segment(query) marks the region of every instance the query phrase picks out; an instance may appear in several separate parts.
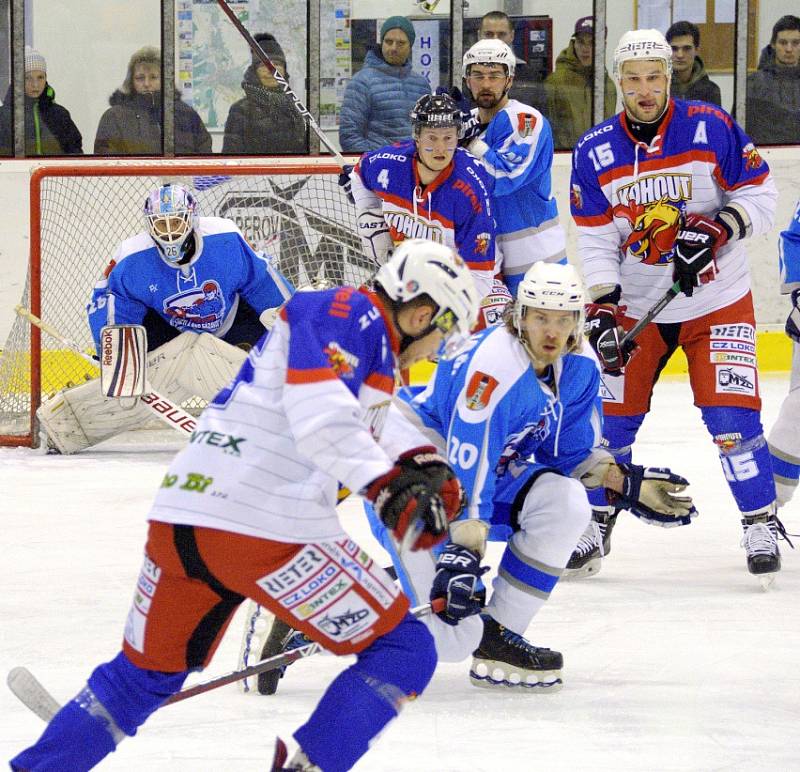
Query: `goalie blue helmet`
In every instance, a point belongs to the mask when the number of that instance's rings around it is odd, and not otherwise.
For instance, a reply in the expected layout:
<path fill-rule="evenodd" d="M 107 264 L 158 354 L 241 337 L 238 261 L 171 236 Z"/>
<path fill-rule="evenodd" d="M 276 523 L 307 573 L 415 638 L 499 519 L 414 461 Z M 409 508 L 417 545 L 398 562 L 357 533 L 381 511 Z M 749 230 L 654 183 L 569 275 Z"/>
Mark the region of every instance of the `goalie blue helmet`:
<path fill-rule="evenodd" d="M 149 233 L 164 260 L 171 264 L 179 264 L 186 256 L 188 251 L 193 244 L 193 239 L 188 238 L 193 234 L 194 219 L 198 206 L 197 201 L 192 193 L 184 186 L 177 184 L 166 184 L 151 191 L 145 202 L 144 213 Z"/>

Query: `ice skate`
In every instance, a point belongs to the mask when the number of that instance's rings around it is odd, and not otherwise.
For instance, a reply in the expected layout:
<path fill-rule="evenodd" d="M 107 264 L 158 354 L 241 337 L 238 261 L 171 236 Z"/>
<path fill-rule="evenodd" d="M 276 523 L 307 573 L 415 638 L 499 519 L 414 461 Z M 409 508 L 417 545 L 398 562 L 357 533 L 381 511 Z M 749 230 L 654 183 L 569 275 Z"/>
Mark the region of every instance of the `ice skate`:
<path fill-rule="evenodd" d="M 304 646 L 312 642 L 305 634 L 292 628 L 282 620 L 276 617 L 261 651 L 261 660 Z M 285 673 L 287 665 L 258 674 L 258 693 L 265 695 L 272 695 L 277 691 L 278 683 Z"/>
<path fill-rule="evenodd" d="M 302 750 L 299 747 L 291 760 L 287 762 L 288 754 L 288 750 L 286 745 L 280 738 L 276 738 L 276 745 L 271 768 L 271 772 L 321 772 L 320 768 L 311 762 Z"/>
<path fill-rule="evenodd" d="M 581 537 L 566 566 L 562 579 L 574 579 L 597 574 L 600 570 L 603 557 L 610 552 L 610 536 L 616 522 L 617 513 L 612 507 L 593 509 L 592 518 L 585 532 Z"/>
<path fill-rule="evenodd" d="M 563 658 L 560 652 L 532 645 L 522 636 L 501 625 L 490 616 L 483 616 L 484 632 L 478 649 L 474 652 L 470 673 L 470 679 L 473 685 L 483 688 L 497 688 L 534 689 L 538 691 L 556 692 L 562 687 L 561 670 L 563 666 Z"/>
<path fill-rule="evenodd" d="M 785 529 L 775 514 L 775 508 L 772 504 L 767 510 L 751 515 L 746 515 L 742 518 L 743 534 L 741 544 L 746 550 L 747 565 L 750 573 L 758 576 L 760 582 L 763 589 L 769 589 L 774 582 L 776 575 L 781 569 L 781 557 L 777 538 L 783 538 L 788 541 Z"/>

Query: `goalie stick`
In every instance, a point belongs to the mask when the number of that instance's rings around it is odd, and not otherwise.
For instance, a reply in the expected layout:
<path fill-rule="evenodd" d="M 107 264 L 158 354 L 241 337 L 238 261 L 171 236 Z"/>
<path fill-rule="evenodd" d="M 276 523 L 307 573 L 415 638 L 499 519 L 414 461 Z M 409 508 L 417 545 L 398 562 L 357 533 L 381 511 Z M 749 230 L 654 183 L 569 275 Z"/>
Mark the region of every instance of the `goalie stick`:
<path fill-rule="evenodd" d="M 139 399 L 164 422 L 176 431 L 189 436 L 196 427 L 195 417 L 155 390 L 147 383 L 146 394 Z M 21 305 L 17 305 L 14 310 L 18 315 L 95 366 L 99 366 L 98 358 L 84 352 L 77 343 L 63 336 L 60 332 L 25 308 Z"/>
<path fill-rule="evenodd" d="M 334 157 L 338 165 L 343 168 L 346 164 L 345 159 L 328 139 L 307 108 L 292 89 L 284 77 L 250 34 L 236 15 L 226 0 L 217 0 L 220 7 L 240 33 L 255 56 L 266 66 L 285 94 L 291 98 L 294 106 L 309 127 L 317 136 L 322 143 Z"/>
<path fill-rule="evenodd" d="M 288 665 L 300 659 L 312 656 L 323 649 L 318 643 L 311 643 L 305 646 L 271 657 L 249 667 L 231 672 L 227 674 L 184 689 L 170 696 L 162 705 L 174 704 L 251 676 Z M 12 669 L 7 676 L 7 685 L 14 695 L 29 709 L 45 722 L 49 722 L 62 707 L 27 667 L 18 666 Z M 445 598 L 438 598 L 430 603 L 412 609 L 410 613 L 418 618 L 444 610 Z"/>

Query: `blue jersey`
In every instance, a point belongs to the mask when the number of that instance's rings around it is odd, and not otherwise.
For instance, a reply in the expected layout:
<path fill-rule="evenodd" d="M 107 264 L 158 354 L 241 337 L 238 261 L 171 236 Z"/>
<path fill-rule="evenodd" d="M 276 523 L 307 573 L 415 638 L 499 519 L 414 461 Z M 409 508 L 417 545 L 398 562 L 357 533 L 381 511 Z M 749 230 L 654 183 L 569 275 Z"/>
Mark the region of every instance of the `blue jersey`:
<path fill-rule="evenodd" d="M 552 131 L 547 120 L 538 110 L 512 99 L 493 118 L 480 138 L 487 147 L 475 148 L 491 178 L 490 186 L 502 259 L 502 272 L 510 289 L 514 293 L 525 272 L 534 261 L 566 262 L 565 235 L 559 223 L 557 203 L 552 193 L 551 174 L 553 155 Z"/>
<path fill-rule="evenodd" d="M 781 232 L 779 242 L 779 262 L 781 282 L 781 289 L 782 293 L 788 293 L 800 286 L 800 200 L 799 200 L 788 228 Z"/>
<path fill-rule="evenodd" d="M 490 294 L 495 268 L 495 223 L 489 193 L 490 181 L 484 169 L 471 155 L 461 148 L 456 149 L 452 162 L 428 186 L 422 186 L 417 172 L 416 147 L 414 141 L 388 146 L 363 155 L 352 173 L 353 194 L 360 209 L 381 209 L 395 245 L 406 238 L 422 238 L 445 244 L 455 249 L 472 271 L 481 297 Z"/>
<path fill-rule="evenodd" d="M 141 324 L 149 310 L 153 310 L 166 322 L 181 332 L 209 333 L 222 338 L 230 330 L 241 298 L 245 299 L 257 314 L 280 305 L 291 295 L 292 287 L 272 266 L 269 261 L 254 253 L 232 220 L 213 217 L 198 217 L 195 223 L 196 250 L 192 260 L 184 267 L 169 265 L 161 256 L 149 234 L 143 232 L 121 243 L 101 279 L 96 283 L 87 309 L 89 324 L 97 347 L 102 327 L 107 324 Z"/>
<path fill-rule="evenodd" d="M 469 516 L 478 517 L 507 529 L 507 520 L 516 492 L 531 475 L 544 468 L 554 469 L 566 475 L 580 476 L 595 464 L 590 458 L 599 446 L 602 432 L 602 405 L 599 394 L 600 378 L 596 360 L 591 353 L 571 353 L 559 358 L 553 368 L 551 386 L 537 376 L 526 352 L 517 338 L 503 326 L 490 328 L 472 337 L 466 349 L 452 359 L 440 360 L 428 386 L 416 396 L 404 389 L 402 395 L 426 429 L 435 431 L 443 440 L 449 461 L 456 471 L 469 499 Z"/>

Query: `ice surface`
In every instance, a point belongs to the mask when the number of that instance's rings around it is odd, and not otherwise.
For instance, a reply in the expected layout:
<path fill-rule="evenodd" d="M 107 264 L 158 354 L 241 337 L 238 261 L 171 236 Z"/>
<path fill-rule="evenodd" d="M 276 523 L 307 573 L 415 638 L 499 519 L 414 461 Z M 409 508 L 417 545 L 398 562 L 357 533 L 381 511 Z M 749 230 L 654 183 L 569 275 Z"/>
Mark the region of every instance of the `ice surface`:
<path fill-rule="evenodd" d="M 700 516 L 691 527 L 668 530 L 648 527 L 623 514 L 614 533 L 612 552 L 598 577 L 560 585 L 527 632 L 533 642 L 563 651 L 565 688 L 555 695 L 488 692 L 469 685 L 468 663 L 440 666 L 428 691 L 405 711 L 355 769 L 365 772 L 492 772 L 510 770 L 781 770 L 800 768 L 794 740 L 800 715 L 800 677 L 798 673 L 800 556 L 783 544 L 784 567 L 773 589 L 766 593 L 746 570 L 739 521 L 716 456 L 685 381 L 667 381 L 657 388 L 653 411 L 645 423 L 635 452 L 638 463 L 667 465 L 689 478 Z M 46 456 L 20 449 L 0 449 L 0 483 L 3 591 L 0 595 L 0 672 L 17 665 L 28 665 L 60 701 L 73 697 L 95 665 L 115 655 L 140 565 L 148 506 L 172 455 L 152 445 L 143 451 L 118 442 L 75 457 Z M 317 656 L 293 665 L 275 697 L 244 695 L 233 685 L 161 710 L 100 767 L 109 770 L 150 770 L 154 772 L 235 772 L 267 769 L 276 733 L 287 739 L 307 717 L 321 692 L 344 663 L 330 656 Z M 6 760 L 38 737 L 44 725 L 4 688 L 0 688 L 0 755 Z M 237 618 L 210 668 L 197 681 L 235 668 L 243 622 Z M 343 520 L 353 535 L 377 557 L 381 551 L 369 535 L 357 501 L 341 506 Z M 763 379 L 765 426 L 770 427 L 787 387 L 786 378 Z M 790 533 L 800 530 L 799 503 L 795 500 L 780 513 Z M 496 565 L 500 550 L 489 552 Z"/>

